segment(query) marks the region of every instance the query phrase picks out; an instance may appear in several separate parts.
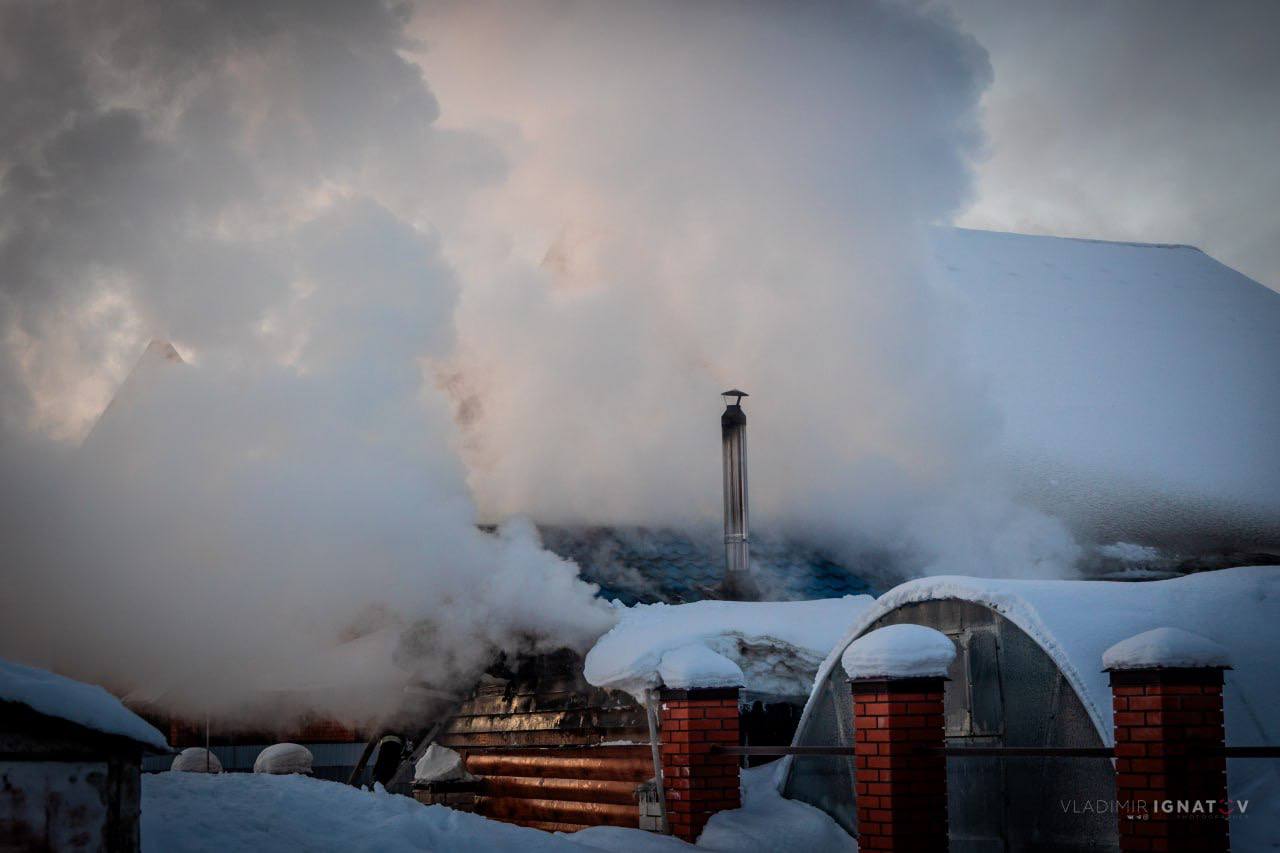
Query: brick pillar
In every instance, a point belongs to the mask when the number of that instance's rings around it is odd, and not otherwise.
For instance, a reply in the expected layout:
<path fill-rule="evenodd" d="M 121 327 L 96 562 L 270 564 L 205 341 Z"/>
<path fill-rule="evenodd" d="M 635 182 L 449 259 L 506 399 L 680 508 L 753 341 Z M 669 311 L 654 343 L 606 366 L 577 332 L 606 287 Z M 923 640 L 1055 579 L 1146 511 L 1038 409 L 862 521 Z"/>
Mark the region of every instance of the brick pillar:
<path fill-rule="evenodd" d="M 875 851 L 912 851 L 945 853 L 948 846 L 946 773 L 945 757 L 938 751 L 944 746 L 944 677 L 894 679 L 876 678 L 850 680 L 854 704 L 855 752 L 855 779 L 859 849 L 864 853 Z"/>
<path fill-rule="evenodd" d="M 1199 853 L 1225 853 L 1229 848 L 1228 819 L 1217 810 L 1227 799 L 1225 756 L 1195 755 L 1196 751 L 1224 747 L 1223 667 L 1197 668 L 1113 669 L 1110 674 L 1113 697 L 1120 851 L 1195 851 Z M 1205 811 L 1193 811 L 1195 802 L 1201 803 Z M 1179 814 L 1180 803 L 1188 803 L 1187 810 Z"/>
<path fill-rule="evenodd" d="M 719 811 L 740 808 L 740 760 L 737 756 L 711 754 L 713 745 L 737 746 L 739 742 L 739 688 L 686 690 L 663 689 L 660 694 L 663 779 L 671 834 L 689 842 L 694 842 L 712 815 Z"/>

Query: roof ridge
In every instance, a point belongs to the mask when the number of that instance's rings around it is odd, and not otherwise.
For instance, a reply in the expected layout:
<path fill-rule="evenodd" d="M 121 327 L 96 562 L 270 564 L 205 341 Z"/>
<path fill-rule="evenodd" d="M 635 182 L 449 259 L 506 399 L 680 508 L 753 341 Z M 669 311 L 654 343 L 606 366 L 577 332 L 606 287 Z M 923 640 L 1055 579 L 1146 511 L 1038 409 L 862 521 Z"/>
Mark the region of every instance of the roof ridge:
<path fill-rule="evenodd" d="M 1118 240 L 1109 240 L 1097 238 L 1079 237 L 1050 234 L 1033 234 L 1021 232 L 1007 231 L 956 226 L 938 226 L 953 230 L 987 234 L 995 234 L 1022 237 L 1063 240 L 1086 243 L 1144 248 L 1167 249 L 1186 249 L 1205 254 L 1199 247 L 1188 244 L 1174 243 L 1162 243 Z"/>

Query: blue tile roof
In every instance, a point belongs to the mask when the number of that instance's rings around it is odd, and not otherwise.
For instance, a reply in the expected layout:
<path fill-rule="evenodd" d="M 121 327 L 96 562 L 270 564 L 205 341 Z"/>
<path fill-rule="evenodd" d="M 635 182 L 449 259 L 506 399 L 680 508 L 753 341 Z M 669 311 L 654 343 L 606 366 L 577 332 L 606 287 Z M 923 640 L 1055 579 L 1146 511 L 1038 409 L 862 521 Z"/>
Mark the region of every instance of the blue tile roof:
<path fill-rule="evenodd" d="M 583 578 L 600 586 L 600 596 L 609 600 L 618 599 L 625 604 L 662 602 L 682 603 L 715 597 L 724 572 L 723 543 L 713 534 L 697 534 L 665 528 L 539 526 L 545 547 L 579 564 Z M 817 599 L 864 593 L 876 594 L 867 581 L 816 548 L 792 541 L 764 538 L 751 542 L 752 571 L 765 600 Z"/>

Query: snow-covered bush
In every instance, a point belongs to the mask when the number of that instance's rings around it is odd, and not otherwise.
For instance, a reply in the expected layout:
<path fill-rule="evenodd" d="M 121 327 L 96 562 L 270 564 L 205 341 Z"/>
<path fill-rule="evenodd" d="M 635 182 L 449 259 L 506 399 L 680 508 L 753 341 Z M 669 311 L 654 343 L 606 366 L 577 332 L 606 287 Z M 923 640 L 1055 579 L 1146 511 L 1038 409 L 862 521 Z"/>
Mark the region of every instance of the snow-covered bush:
<path fill-rule="evenodd" d="M 183 750 L 172 762 L 171 770 L 175 772 L 216 773 L 223 773 L 223 768 L 217 756 L 202 747 L 190 747 Z"/>
<path fill-rule="evenodd" d="M 254 773 L 275 774 L 273 775 L 296 774 L 310 775 L 312 771 L 313 757 L 310 751 L 301 745 L 292 743 L 279 743 L 264 749 L 258 756 L 254 764 Z"/>

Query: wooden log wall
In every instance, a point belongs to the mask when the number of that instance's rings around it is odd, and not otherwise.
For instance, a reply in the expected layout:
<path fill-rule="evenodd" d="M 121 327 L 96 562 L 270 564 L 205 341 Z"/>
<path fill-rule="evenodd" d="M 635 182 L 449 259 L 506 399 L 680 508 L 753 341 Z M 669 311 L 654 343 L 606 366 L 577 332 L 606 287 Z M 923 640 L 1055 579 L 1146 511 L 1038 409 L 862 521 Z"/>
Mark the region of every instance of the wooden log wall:
<path fill-rule="evenodd" d="M 567 651 L 524 661 L 516 671 L 489 673 L 445 725 L 435 741 L 464 755 L 468 771 L 481 779 L 473 809 L 486 817 L 551 831 L 572 831 L 598 825 L 637 827 L 639 818 L 634 788 L 654 776 L 644 709 L 624 693 L 603 691 L 586 683 L 581 674 L 582 658 Z"/>

